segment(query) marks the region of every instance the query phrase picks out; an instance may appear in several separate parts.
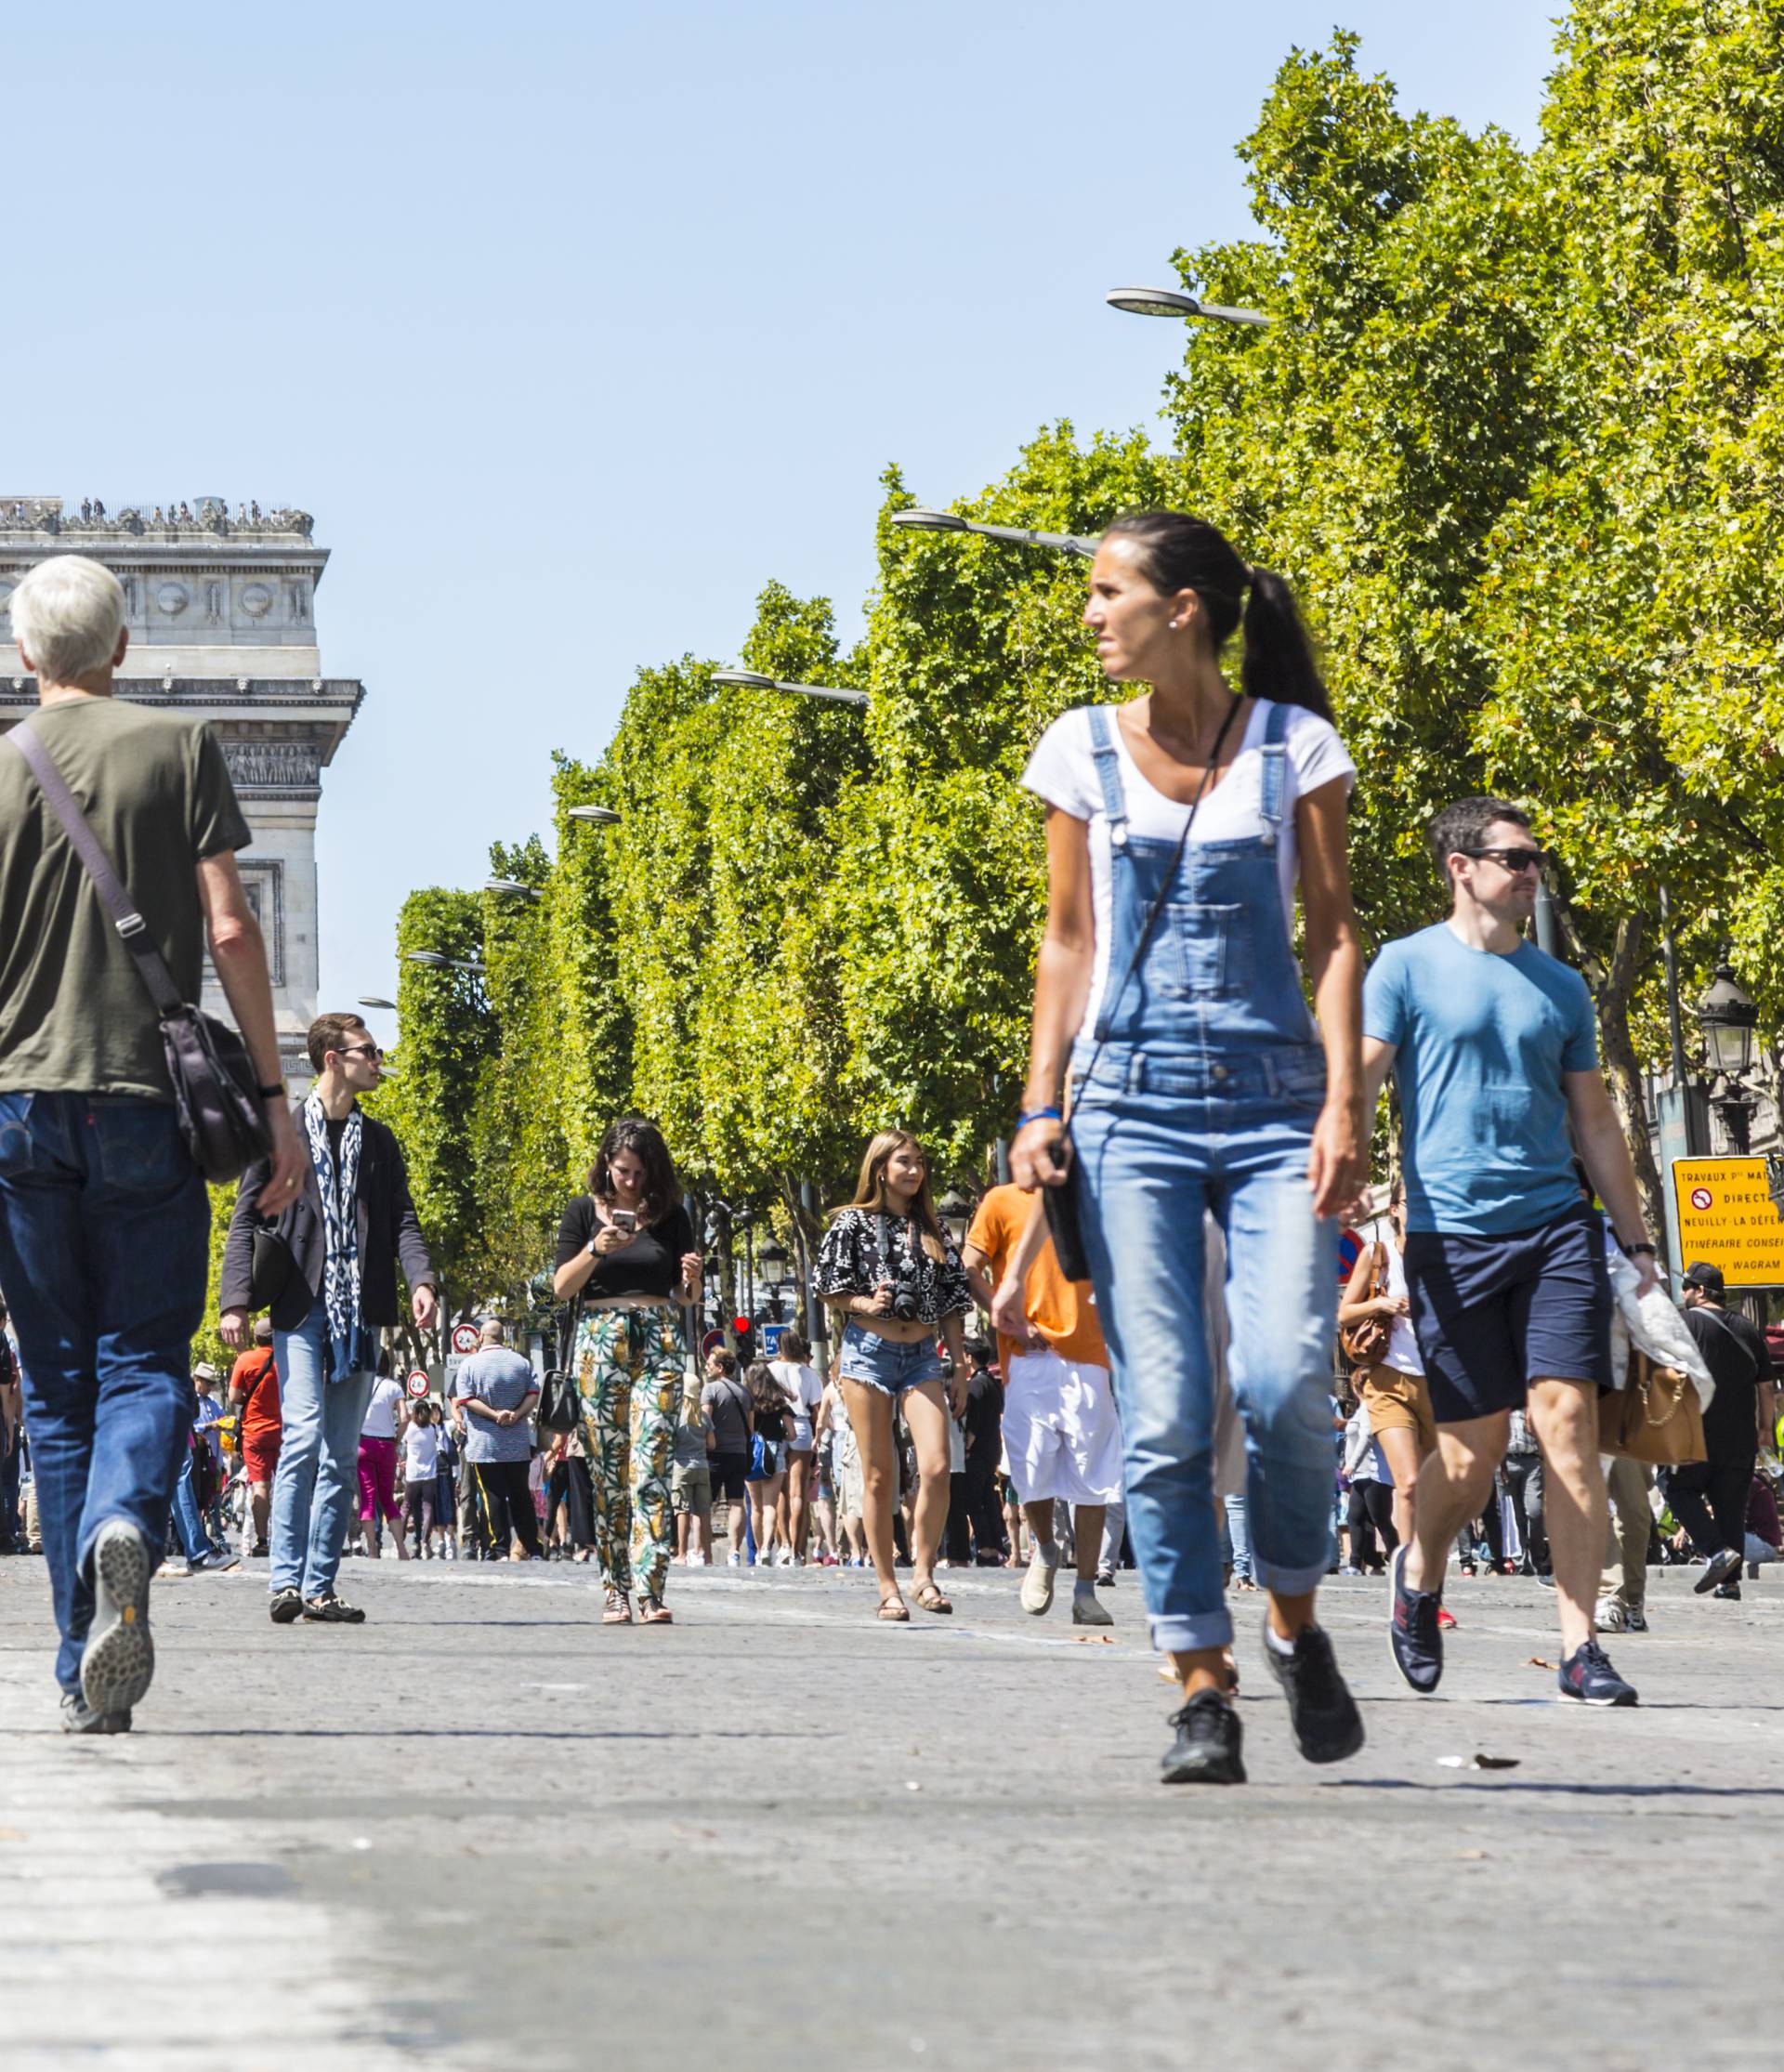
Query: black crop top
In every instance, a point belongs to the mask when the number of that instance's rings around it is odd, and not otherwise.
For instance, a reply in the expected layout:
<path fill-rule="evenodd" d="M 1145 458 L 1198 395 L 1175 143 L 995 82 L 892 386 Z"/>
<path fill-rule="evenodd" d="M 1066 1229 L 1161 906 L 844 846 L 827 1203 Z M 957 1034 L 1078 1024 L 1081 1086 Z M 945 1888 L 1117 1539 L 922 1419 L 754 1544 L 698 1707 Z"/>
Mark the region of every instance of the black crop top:
<path fill-rule="evenodd" d="M 662 1299 L 672 1297 L 681 1283 L 683 1256 L 697 1251 L 691 1223 L 685 1207 L 678 1203 L 660 1223 L 641 1227 L 629 1244 L 597 1260 L 582 1292 L 589 1300 L 632 1295 Z M 585 1193 L 571 1201 L 560 1223 L 555 1265 L 559 1270 L 585 1251 L 602 1226 L 593 1198 Z"/>

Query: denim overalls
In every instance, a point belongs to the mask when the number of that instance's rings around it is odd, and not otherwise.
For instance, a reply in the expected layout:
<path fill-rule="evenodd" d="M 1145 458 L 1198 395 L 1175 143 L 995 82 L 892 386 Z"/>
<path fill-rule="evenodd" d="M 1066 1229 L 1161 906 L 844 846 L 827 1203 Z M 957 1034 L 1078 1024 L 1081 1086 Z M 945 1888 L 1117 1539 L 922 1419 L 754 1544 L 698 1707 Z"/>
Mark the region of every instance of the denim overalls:
<path fill-rule="evenodd" d="M 1334 1225 L 1315 1217 L 1305 1177 L 1312 1131 L 1324 1099 L 1326 1069 L 1281 906 L 1276 850 L 1283 816 L 1285 706 L 1269 704 L 1262 758 L 1259 836 L 1189 845 L 1143 957 L 1119 1002 L 1113 996 L 1177 846 L 1131 833 L 1109 711 L 1090 709 L 1092 741 L 1109 830 L 1112 932 L 1094 1072 L 1077 1087 L 1073 1117 L 1086 1243 L 1123 1427 L 1129 1520 L 1156 1647 L 1182 1651 L 1222 1646 L 1231 1639 L 1213 1490 L 1214 1379 L 1204 1314 L 1204 1210 L 1213 1213 L 1226 1235 L 1231 1384 L 1246 1432 L 1250 1525 L 1259 1580 L 1287 1595 L 1311 1591 L 1328 1571 L 1335 1457 L 1328 1397 L 1338 1275 Z"/>

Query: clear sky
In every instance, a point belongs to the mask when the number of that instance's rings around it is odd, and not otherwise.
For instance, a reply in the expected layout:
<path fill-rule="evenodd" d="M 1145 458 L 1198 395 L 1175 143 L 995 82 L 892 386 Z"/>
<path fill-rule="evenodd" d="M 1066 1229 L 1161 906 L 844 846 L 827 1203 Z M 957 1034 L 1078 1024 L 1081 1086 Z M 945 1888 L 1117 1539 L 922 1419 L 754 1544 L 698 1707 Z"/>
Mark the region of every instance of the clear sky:
<path fill-rule="evenodd" d="M 325 671 L 365 680 L 367 704 L 325 780 L 321 825 L 323 1005 L 394 988 L 393 917 L 412 885 L 481 882 L 489 842 L 544 826 L 551 750 L 598 754 L 636 666 L 686 652 L 733 659 L 767 579 L 832 597 L 850 631 L 869 583 L 879 472 L 896 460 L 918 497 L 941 504 L 997 478 L 1038 426 L 1065 415 L 1082 432 L 1153 422 L 1177 334 L 1103 307 L 1108 287 L 1170 279 L 1174 247 L 1246 230 L 1249 212 L 1235 152 L 1284 53 L 1349 26 L 1408 104 L 1534 138 L 1556 5 L 1404 0 L 1062 6 L 1056 0 L 657 0 L 650 6 L 318 4 L 293 10 L 190 5 L 162 14 L 106 1 L 12 11 L 4 62 L 9 133 L 0 490 L 124 504 L 211 493 L 308 509 L 333 558 L 316 602 Z"/>

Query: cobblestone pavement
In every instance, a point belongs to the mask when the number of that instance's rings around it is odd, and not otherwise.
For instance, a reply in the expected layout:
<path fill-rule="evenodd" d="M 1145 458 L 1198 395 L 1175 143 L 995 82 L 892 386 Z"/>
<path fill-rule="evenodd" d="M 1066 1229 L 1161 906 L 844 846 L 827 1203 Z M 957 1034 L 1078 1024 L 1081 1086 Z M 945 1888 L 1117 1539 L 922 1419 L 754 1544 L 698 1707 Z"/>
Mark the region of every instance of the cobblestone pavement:
<path fill-rule="evenodd" d="M 127 1739 L 70 1741 L 57 1728 L 42 1564 L 0 1561 L 0 1916 L 6 1922 L 0 2065 L 251 2071 L 679 2065 L 884 2068 L 1391 2067 L 1486 2062 L 1601 2067 L 1745 2065 L 1770 2053 L 1777 1988 L 1765 1948 L 1784 1839 L 1784 1595 L 1752 1583 L 1738 1606 L 1691 1596 L 1686 1575 L 1655 1573 L 1649 1633 L 1613 1645 L 1645 1701 L 1634 1713 L 1580 1712 L 1554 1698 L 1552 1599 L 1531 1583 L 1459 1580 L 1444 1696 L 1417 1701 L 1392 1676 L 1376 1582 L 1335 1583 L 1325 1609 L 1370 1723 L 1367 1751 L 1334 1770 L 1302 1764 L 1258 1656 L 1259 1597 L 1238 1598 L 1250 1787 L 1167 1792 L 1152 1780 L 1172 1698 L 1146 1646 L 1133 1578 L 1115 1589 L 1112 1638 L 1073 1632 L 1066 1590 L 1044 1622 L 1016 1609 L 1014 1575 L 951 1576 L 956 1617 L 876 1626 L 871 1578 L 835 1571 L 674 1573 L 674 1628 L 602 1630 L 587 1568 L 348 1563 L 343 1580 L 371 1613 L 362 1629 L 273 1629 L 264 1615 L 264 1568 L 156 1585 L 161 1673 Z M 1518 1766 L 1476 1773 L 1442 1764 L 1480 1751 Z"/>

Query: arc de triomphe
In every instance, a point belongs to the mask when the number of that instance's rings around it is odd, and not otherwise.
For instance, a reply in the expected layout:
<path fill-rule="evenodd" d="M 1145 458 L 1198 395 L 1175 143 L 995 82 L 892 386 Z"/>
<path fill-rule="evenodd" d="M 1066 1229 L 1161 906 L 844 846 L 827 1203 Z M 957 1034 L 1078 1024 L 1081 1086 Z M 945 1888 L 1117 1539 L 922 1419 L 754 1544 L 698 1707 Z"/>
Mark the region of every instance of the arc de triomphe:
<path fill-rule="evenodd" d="M 228 505 L 216 497 L 110 511 L 90 502 L 67 509 L 59 497 L 0 497 L 0 733 L 36 706 L 35 682 L 20 675 L 6 600 L 26 568 L 55 554 L 78 553 L 103 561 L 124 584 L 131 641 L 117 693 L 133 701 L 208 718 L 224 750 L 255 839 L 238 862 L 266 934 L 284 1068 L 295 1092 L 310 1082 L 303 1035 L 318 1009 L 319 944 L 314 838 L 322 769 L 331 762 L 365 694 L 359 680 L 323 675 L 317 641 L 313 599 L 329 555 L 314 544 L 308 513 Z M 227 1016 L 220 991 L 207 973 L 204 1005 Z"/>

